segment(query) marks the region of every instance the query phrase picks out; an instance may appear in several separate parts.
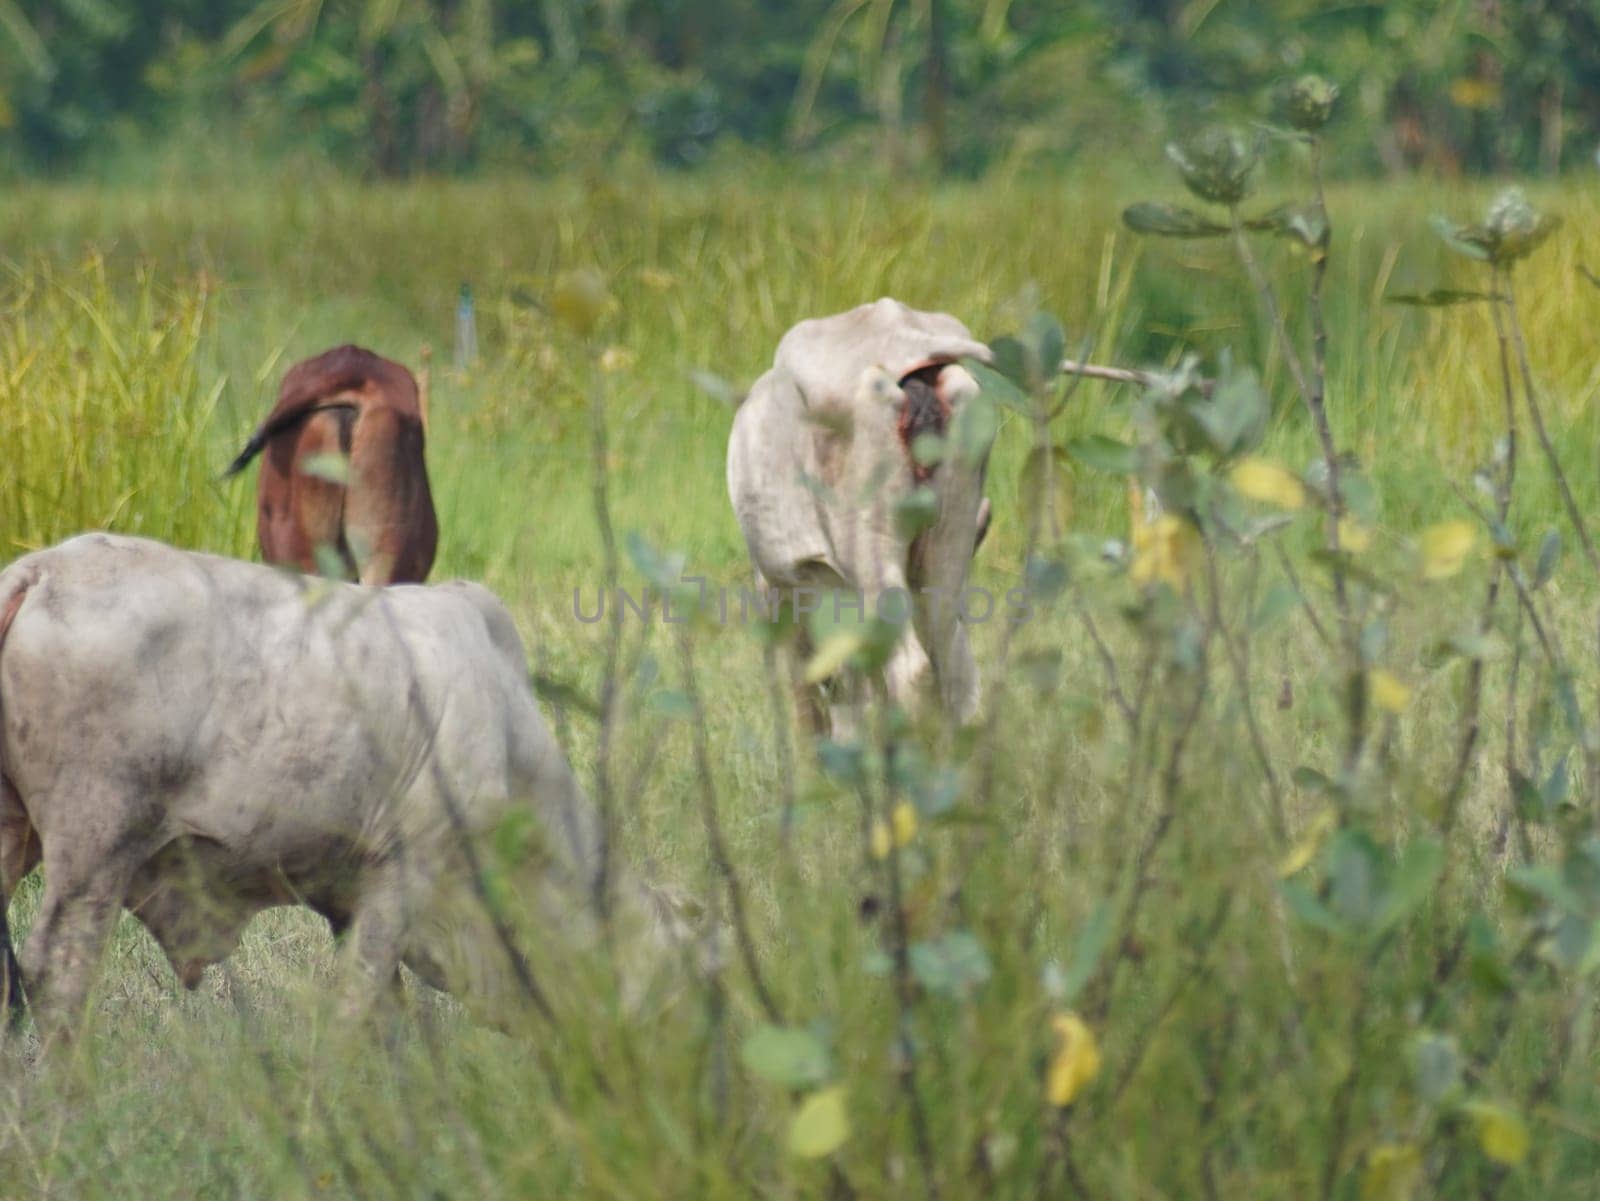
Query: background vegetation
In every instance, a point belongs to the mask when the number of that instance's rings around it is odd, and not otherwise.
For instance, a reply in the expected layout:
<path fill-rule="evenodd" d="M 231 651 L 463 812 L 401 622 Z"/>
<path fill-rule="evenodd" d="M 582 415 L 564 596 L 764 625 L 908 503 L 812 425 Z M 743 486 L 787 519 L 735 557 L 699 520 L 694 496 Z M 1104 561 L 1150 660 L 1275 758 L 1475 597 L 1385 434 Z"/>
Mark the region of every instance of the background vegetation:
<path fill-rule="evenodd" d="M 1394 0 L 1384 3 L 990 0 L 542 0 L 7 0 L 0 4 L 0 145 L 11 171 L 86 169 L 121 177 L 149 172 L 153 147 L 164 147 L 186 166 L 233 172 L 242 156 L 325 160 L 362 173 L 386 176 L 510 165 L 544 171 L 611 163 L 619 150 L 678 168 L 744 155 L 801 153 L 807 161 L 944 169 L 971 175 L 1001 165 L 1103 164 L 1135 135 L 1149 141 L 1222 116 L 1260 115 L 1266 94 L 1286 75 L 1314 69 L 1344 84 L 1348 120 L 1333 136 L 1346 170 L 1398 172 L 1421 166 L 1445 173 L 1554 169 L 1591 162 L 1600 96 L 1600 30 L 1592 6 L 1573 0 Z"/>

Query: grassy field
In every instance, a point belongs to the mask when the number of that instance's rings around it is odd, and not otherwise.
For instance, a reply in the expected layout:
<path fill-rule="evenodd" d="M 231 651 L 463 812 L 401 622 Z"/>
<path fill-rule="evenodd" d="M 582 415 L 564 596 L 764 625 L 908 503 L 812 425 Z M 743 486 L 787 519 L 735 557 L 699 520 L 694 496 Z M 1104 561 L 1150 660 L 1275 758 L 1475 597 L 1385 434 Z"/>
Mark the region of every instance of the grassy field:
<path fill-rule="evenodd" d="M 1418 184 L 1335 187 L 1327 300 L 1330 421 L 1372 482 L 1369 540 L 1348 575 L 1374 706 L 1354 762 L 1340 765 L 1348 715 L 1329 572 L 1314 515 L 1187 563 L 1180 588 L 1151 595 L 1096 551 L 1130 535 L 1126 480 L 1071 460 L 1069 538 L 1036 551 L 1067 571 L 1026 625 L 978 628 L 987 704 L 980 729 L 954 740 L 914 724 L 819 760 L 775 712 L 760 639 L 744 628 L 696 629 L 691 690 L 672 628 L 630 626 L 613 770 L 624 783 L 621 838 L 631 859 L 727 916 L 727 882 L 710 860 L 703 801 L 711 792 L 775 1017 L 733 948 L 660 1013 L 623 1015 L 598 974 L 568 983 L 561 1026 L 516 1042 L 474 1026 L 419 986 L 397 1037 L 354 1039 L 325 1013 L 333 945 L 320 921 L 294 912 L 258 918 L 237 957 L 185 995 L 142 930 L 126 919 L 106 963 L 90 1030 L 68 1058 L 36 1071 L 0 1058 L 0 1198 L 661 1196 L 1590 1197 L 1600 1176 L 1600 1092 L 1593 1030 L 1600 848 L 1594 837 L 1595 584 L 1527 427 L 1502 557 L 1481 530 L 1464 562 L 1440 565 L 1422 530 L 1471 517 L 1472 475 L 1503 431 L 1499 347 L 1486 306 L 1422 311 L 1385 304 L 1384 294 L 1487 284 L 1428 231 L 1431 212 L 1474 220 L 1492 190 Z M 603 629 L 574 619 L 573 592 L 602 582 L 592 491 L 590 398 L 604 398 L 614 525 L 734 588 L 748 573 L 722 475 L 730 408 L 694 383 L 697 370 L 748 386 L 790 323 L 885 295 L 959 315 L 984 339 L 1016 331 L 1041 307 L 1061 317 L 1069 351 L 1123 364 L 1170 366 L 1184 348 L 1259 365 L 1274 404 L 1261 457 L 1305 472 L 1317 445 L 1246 279 L 1222 242 L 1140 242 L 1116 220 L 1127 202 L 1178 191 L 1166 182 L 1010 180 L 924 191 L 905 183 L 640 178 L 366 186 L 320 178 L 108 191 L 63 185 L 18 188 L 0 215 L 0 561 L 87 528 L 110 528 L 249 557 L 253 550 L 252 485 L 215 480 L 296 358 L 352 340 L 409 363 L 434 350 L 430 466 L 443 529 L 436 576 L 481 579 L 511 604 L 540 673 L 589 698 L 600 690 Z M 1600 199 L 1578 184 L 1531 192 L 1566 224 L 1514 279 L 1541 402 L 1581 514 L 1596 512 L 1600 294 L 1578 271 L 1600 261 Z M 1019 470 L 1033 443 L 1029 420 L 1004 408 L 989 485 L 998 518 L 976 578 L 999 592 L 1031 579 Z M 1078 389 L 1051 430 L 1055 440 L 1141 436 L 1132 395 L 1095 384 Z M 545 302 L 564 271 L 602 273 L 619 304 L 589 344 L 552 322 Z M 1306 319 L 1303 254 L 1262 242 L 1293 330 Z M 451 365 L 455 298 L 464 281 L 476 295 L 482 360 L 466 371 Z M 596 724 L 577 706 L 553 714 L 584 779 L 596 768 Z M 841 1099 L 848 1129 L 816 1157 L 793 1153 L 794 1137 Z M 874 856 L 870 828 L 901 802 L 917 812 L 916 831 L 888 856 Z M 1451 796 L 1474 670 L 1482 670 L 1482 733 Z M 1484 585 L 1517 558 L 1530 598 L 1484 610 Z M 776 1065 L 756 1032 L 775 1023 L 807 1054 Z M 1548 574 L 1535 563 L 1547 529 L 1562 528 L 1567 552 Z M 38 887 L 31 881 L 12 908 L 24 934 Z"/>

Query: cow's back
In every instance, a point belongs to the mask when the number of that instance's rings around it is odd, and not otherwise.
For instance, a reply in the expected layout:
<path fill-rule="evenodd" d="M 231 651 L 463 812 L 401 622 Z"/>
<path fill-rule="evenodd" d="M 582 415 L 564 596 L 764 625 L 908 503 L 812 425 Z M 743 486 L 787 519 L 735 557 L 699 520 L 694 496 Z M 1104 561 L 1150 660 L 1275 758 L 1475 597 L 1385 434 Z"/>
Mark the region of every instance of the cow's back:
<path fill-rule="evenodd" d="M 404 827 L 419 836 L 437 832 L 438 816 L 409 812 L 406 802 L 425 769 L 435 788 L 458 792 L 475 804 L 492 803 L 509 791 L 510 740 L 539 718 L 515 692 L 512 674 L 478 610 L 450 588 L 377 589 L 314 580 L 259 565 L 178 550 L 145 540 L 95 534 L 23 558 L 0 577 L 28 582 L 0 661 L 0 731 L 7 770 L 47 838 L 51 788 L 87 765 L 104 777 L 125 781 L 127 796 L 170 833 L 198 834 L 269 857 L 297 858 L 337 841 L 357 855 L 376 849 Z"/>

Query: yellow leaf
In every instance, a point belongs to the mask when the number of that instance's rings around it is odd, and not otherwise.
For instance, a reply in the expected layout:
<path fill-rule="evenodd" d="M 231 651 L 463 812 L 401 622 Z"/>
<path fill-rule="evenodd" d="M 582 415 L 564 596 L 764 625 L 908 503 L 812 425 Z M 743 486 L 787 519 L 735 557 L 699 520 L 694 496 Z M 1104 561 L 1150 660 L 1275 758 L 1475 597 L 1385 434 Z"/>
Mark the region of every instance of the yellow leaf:
<path fill-rule="evenodd" d="M 1519 1115 L 1503 1107 L 1486 1102 L 1472 1102 L 1463 1107 L 1474 1118 L 1479 1144 L 1485 1155 L 1499 1163 L 1509 1166 L 1517 1166 L 1526 1158 L 1530 1145 L 1530 1136 L 1526 1125 Z"/>
<path fill-rule="evenodd" d="M 902 801 L 895 806 L 891 815 L 891 822 L 895 846 L 904 847 L 913 839 L 917 831 L 918 825 L 916 809 L 910 802 Z"/>
<path fill-rule="evenodd" d="M 1467 76 L 1461 76 L 1452 81 L 1449 87 L 1449 96 L 1453 103 L 1459 107 L 1470 109 L 1485 109 L 1493 107 L 1500 99 L 1500 86 L 1493 80 Z"/>
<path fill-rule="evenodd" d="M 1180 591 L 1185 588 L 1198 548 L 1198 533 L 1189 522 L 1177 515 L 1165 514 L 1146 524 L 1136 517 L 1132 530 L 1132 559 L 1130 575 L 1134 583 L 1140 587 L 1157 582 L 1163 582 Z"/>
<path fill-rule="evenodd" d="M 1049 1063 L 1046 1084 L 1046 1097 L 1051 1106 L 1063 1107 L 1069 1105 L 1098 1074 L 1102 1062 L 1095 1035 L 1076 1013 L 1061 1013 L 1051 1021 L 1058 1040 L 1057 1048 Z"/>
<path fill-rule="evenodd" d="M 888 823 L 878 820 L 873 823 L 870 835 L 870 849 L 874 858 L 878 860 L 887 859 L 893 844 L 891 832 Z"/>
<path fill-rule="evenodd" d="M 1342 550 L 1350 554 L 1361 554 L 1371 546 L 1372 537 L 1370 529 L 1361 523 L 1349 517 L 1340 518 L 1338 525 L 1339 542 Z"/>
<path fill-rule="evenodd" d="M 1376 1147 L 1369 1153 L 1361 1182 L 1360 1194 L 1362 1201 L 1408 1201 L 1414 1194 L 1421 1177 L 1422 1161 L 1419 1148 L 1411 1144 L 1383 1144 Z"/>
<path fill-rule="evenodd" d="M 1246 498 L 1274 505 L 1279 508 L 1292 510 L 1302 508 L 1305 502 L 1304 487 L 1299 478 L 1280 466 L 1257 458 L 1245 458 L 1230 471 L 1230 479 L 1236 491 Z"/>
<path fill-rule="evenodd" d="M 841 669 L 862 646 L 864 639 L 859 631 L 836 630 L 827 637 L 808 663 L 804 675 L 805 682 L 815 684 L 827 679 Z"/>
<path fill-rule="evenodd" d="M 550 298 L 550 310 L 557 319 L 579 335 L 586 336 L 617 306 L 600 274 L 590 268 L 564 273 L 556 282 Z"/>
<path fill-rule="evenodd" d="M 1381 711 L 1397 715 L 1403 712 L 1410 704 L 1412 688 L 1388 670 L 1377 667 L 1368 673 L 1368 684 L 1372 703 Z"/>
<path fill-rule="evenodd" d="M 1422 577 L 1426 580 L 1437 580 L 1451 577 L 1461 570 L 1476 541 L 1476 530 L 1469 522 L 1457 520 L 1440 523 L 1427 527 L 1421 535 Z"/>
<path fill-rule="evenodd" d="M 616 345 L 610 345 L 602 353 L 599 360 L 600 370 L 607 374 L 615 374 L 625 371 L 634 364 L 635 358 L 634 352 L 624 346 Z"/>
<path fill-rule="evenodd" d="M 844 1087 L 836 1085 L 813 1092 L 801 1104 L 792 1121 L 787 1142 L 789 1153 L 801 1158 L 812 1159 L 827 1157 L 843 1145 L 850 1134 Z"/>
<path fill-rule="evenodd" d="M 1145 524 L 1144 501 L 1143 493 L 1135 478 L 1130 477 L 1126 483 L 1131 525 L 1134 530 Z"/>
<path fill-rule="evenodd" d="M 1337 815 L 1333 809 L 1325 809 L 1311 821 L 1298 843 L 1293 847 L 1279 864 L 1278 871 L 1280 878 L 1286 878 L 1297 873 L 1310 863 L 1326 838 L 1337 827 Z"/>

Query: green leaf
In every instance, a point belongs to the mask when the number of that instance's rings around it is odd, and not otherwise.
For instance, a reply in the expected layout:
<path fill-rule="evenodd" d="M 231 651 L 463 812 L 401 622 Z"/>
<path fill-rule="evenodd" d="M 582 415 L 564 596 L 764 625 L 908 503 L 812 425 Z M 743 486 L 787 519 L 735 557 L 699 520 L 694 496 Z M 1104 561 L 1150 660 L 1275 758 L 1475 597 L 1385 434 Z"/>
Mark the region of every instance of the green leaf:
<path fill-rule="evenodd" d="M 1019 389 L 1030 390 L 1035 386 L 1036 365 L 1029 362 L 1029 350 L 1017 337 L 1004 336 L 994 340 L 988 345 L 992 356 L 992 370 L 998 373 Z"/>
<path fill-rule="evenodd" d="M 1540 901 L 1561 912 L 1582 913 L 1585 907 L 1581 898 L 1568 885 L 1561 872 L 1557 868 L 1547 865 L 1522 865 L 1511 869 L 1505 876 L 1505 883 L 1508 890 L 1526 905 L 1536 906 Z"/>
<path fill-rule="evenodd" d="M 1134 447 L 1103 435 L 1095 434 L 1069 441 L 1065 449 L 1071 457 L 1091 468 L 1119 475 L 1129 475 L 1137 472 L 1139 463 L 1138 450 Z"/>
<path fill-rule="evenodd" d="M 1292 916 L 1304 924 L 1337 937 L 1348 935 L 1348 928 L 1311 890 L 1293 880 L 1286 880 L 1279 883 L 1280 891 Z"/>
<path fill-rule="evenodd" d="M 1272 585 L 1266 592 L 1251 619 L 1251 631 L 1260 633 L 1270 629 L 1296 608 L 1299 603 L 1299 595 L 1292 585 L 1280 581 Z"/>
<path fill-rule="evenodd" d="M 319 543 L 312 549 L 318 575 L 328 579 L 342 580 L 351 578 L 349 568 L 344 558 L 336 548 L 325 543 Z"/>
<path fill-rule="evenodd" d="M 944 437 L 927 431 L 916 435 L 911 447 L 911 457 L 918 466 L 932 468 L 944 460 L 947 448 Z"/>
<path fill-rule="evenodd" d="M 1220 236 L 1230 232 L 1229 226 L 1215 222 L 1187 208 L 1159 202 L 1141 202 L 1129 206 L 1122 214 L 1124 224 L 1135 233 L 1176 238 L 1199 238 Z"/>
<path fill-rule="evenodd" d="M 1535 590 L 1542 588 L 1553 576 L 1559 565 L 1563 548 L 1561 534 L 1556 530 L 1551 528 L 1544 536 L 1542 540 L 1531 587 Z"/>
<path fill-rule="evenodd" d="M 1052 695 L 1059 688 L 1062 671 L 1062 655 L 1060 649 L 1052 647 L 1031 651 L 1017 657 L 1014 666 L 1019 676 L 1041 695 Z"/>
<path fill-rule="evenodd" d="M 862 785 L 866 781 L 865 751 L 859 744 L 838 742 L 831 739 L 823 739 L 818 746 L 818 758 L 825 773 L 842 783 L 854 787 Z"/>
<path fill-rule="evenodd" d="M 676 590 L 681 584 L 684 564 L 681 556 L 668 556 L 659 551 L 637 531 L 628 531 L 624 539 L 626 552 L 636 568 L 649 584 L 664 591 Z"/>
<path fill-rule="evenodd" d="M 299 473 L 339 485 L 348 485 L 350 478 L 349 459 L 343 454 L 335 452 L 327 452 L 309 455 L 299 463 Z"/>
<path fill-rule="evenodd" d="M 1540 792 L 1531 779 L 1519 769 L 1512 768 L 1512 791 L 1517 813 L 1522 820 L 1533 823 L 1541 823 L 1546 817 L 1544 802 Z"/>
<path fill-rule="evenodd" d="M 816 650 L 805 666 L 803 677 L 806 683 L 820 683 L 841 671 L 856 655 L 862 648 L 865 639 L 860 629 L 841 628 L 836 629 L 820 642 Z"/>
<path fill-rule="evenodd" d="M 952 453 L 972 468 L 980 466 L 987 457 L 998 429 L 998 416 L 994 402 L 987 391 L 980 391 L 979 395 L 969 398 L 959 406 L 951 423 L 949 435 L 949 445 Z M 980 389 L 984 384 L 980 378 Z"/>
<path fill-rule="evenodd" d="M 1034 555 L 1024 567 L 1024 580 L 1030 598 L 1047 602 L 1059 596 L 1069 582 L 1070 576 L 1066 563 L 1062 559 Z"/>
<path fill-rule="evenodd" d="M 648 697 L 647 704 L 650 709 L 666 717 L 676 720 L 691 720 L 694 715 L 694 705 L 688 695 L 674 690 L 657 690 Z"/>
<path fill-rule="evenodd" d="M 1035 313 L 1023 335 L 1022 341 L 1039 367 L 1041 383 L 1046 383 L 1058 376 L 1065 351 L 1065 339 L 1061 325 L 1054 316 L 1041 311 Z"/>
<path fill-rule="evenodd" d="M 1425 1101 L 1436 1104 L 1453 1092 L 1460 1083 L 1462 1074 L 1462 1060 L 1456 1040 L 1451 1036 L 1429 1032 L 1419 1035 L 1414 1046 L 1415 1072 L 1418 1091 Z"/>
<path fill-rule="evenodd" d="M 1474 290 L 1437 288 L 1424 293 L 1387 293 L 1384 298 L 1389 303 L 1418 307 L 1443 307 L 1497 299 L 1496 293 Z"/>
<path fill-rule="evenodd" d="M 1088 982 L 1109 943 L 1112 932 L 1112 907 L 1108 901 L 1102 900 L 1097 904 L 1079 934 L 1073 949 L 1072 959 L 1061 980 L 1061 1003 L 1069 1004 Z"/>
<path fill-rule="evenodd" d="M 1591 835 L 1575 847 L 1569 849 L 1563 865 L 1563 878 L 1574 893 L 1582 899 L 1586 913 L 1600 909 L 1600 835 Z"/>
<path fill-rule="evenodd" d="M 1269 232 L 1300 243 L 1309 249 L 1326 250 L 1331 238 L 1331 230 L 1326 213 L 1321 205 L 1314 202 L 1302 205 L 1284 205 L 1245 222 L 1247 228 Z"/>
<path fill-rule="evenodd" d="M 576 710 L 590 717 L 598 717 L 600 711 L 598 703 L 581 692 L 574 684 L 541 674 L 534 674 L 529 680 L 537 696 L 553 705 L 563 708 Z"/>
<path fill-rule="evenodd" d="M 940 768 L 926 773 L 914 788 L 916 807 L 920 813 L 931 818 L 941 817 L 951 812 L 959 799 L 962 791 L 960 774 L 952 768 Z"/>
<path fill-rule="evenodd" d="M 1008 374 L 972 359 L 966 359 L 962 364 L 973 376 L 979 385 L 981 397 L 1026 415 L 1032 416 L 1033 406 L 1028 396 Z"/>
<path fill-rule="evenodd" d="M 765 1080 L 790 1088 L 814 1087 L 828 1079 L 832 1072 L 831 1062 L 826 1048 L 818 1037 L 808 1030 L 762 1025 L 753 1031 L 745 1040 L 741 1049 L 741 1060 L 748 1071 Z"/>
<path fill-rule="evenodd" d="M 1440 238 L 1452 249 L 1465 256 L 1479 261 L 1488 262 L 1491 257 L 1490 239 L 1488 232 L 1480 227 L 1462 226 L 1440 215 L 1430 218 L 1430 224 Z"/>
<path fill-rule="evenodd" d="M 1300 788 L 1332 797 L 1338 797 L 1342 791 L 1338 785 L 1324 773 L 1308 765 L 1298 765 L 1292 771 L 1291 780 Z"/>
<path fill-rule="evenodd" d="M 732 383 L 720 375 L 705 369 L 694 369 L 689 372 L 689 378 L 696 388 L 709 397 L 731 408 L 737 408 L 743 399 Z"/>
<path fill-rule="evenodd" d="M 1480 911 L 1468 920 L 1466 931 L 1469 975 L 1475 985 L 1492 994 L 1503 995 L 1514 990 L 1514 981 L 1499 949 L 1495 928 Z"/>
<path fill-rule="evenodd" d="M 1024 461 L 1018 477 L 1018 507 L 1026 514 L 1054 511 L 1058 528 L 1063 531 L 1070 528 L 1072 512 L 1071 462 L 1064 448 L 1053 446 L 1035 446 Z"/>
<path fill-rule="evenodd" d="M 788 1150 L 794 1156 L 805 1159 L 825 1158 L 839 1149 L 849 1139 L 850 1131 L 844 1086 L 837 1085 L 812 1093 L 803 1101 L 792 1120 L 787 1141 Z"/>
<path fill-rule="evenodd" d="M 1229 371 L 1219 380 L 1210 400 L 1196 399 L 1186 406 L 1203 430 L 1210 445 L 1220 456 L 1229 457 L 1251 449 L 1264 433 L 1270 410 L 1270 401 L 1255 372 L 1247 366 Z"/>
<path fill-rule="evenodd" d="M 917 942 L 910 947 L 910 960 L 913 976 L 931 993 L 963 999 L 991 977 L 991 964 L 983 946 L 974 935 L 965 931 L 954 931 L 938 939 Z"/>
<path fill-rule="evenodd" d="M 1362 831 L 1347 829 L 1335 834 L 1329 849 L 1330 907 L 1346 925 L 1365 929 L 1379 913 L 1381 890 L 1382 853 L 1370 837 Z"/>
<path fill-rule="evenodd" d="M 1557 918 L 1554 931 L 1541 949 L 1548 958 L 1564 970 L 1578 972 L 1594 958 L 1594 945 L 1595 923 L 1593 919 L 1576 914 L 1564 913 Z"/>
<path fill-rule="evenodd" d="M 1563 754 L 1557 761 L 1539 791 L 1544 813 L 1548 816 L 1554 814 L 1566 801 L 1570 786 L 1570 775 L 1567 755 Z"/>
<path fill-rule="evenodd" d="M 1381 658 L 1388 641 L 1388 627 L 1385 618 L 1379 617 L 1369 622 L 1361 631 L 1359 638 L 1359 645 L 1362 661 L 1368 665 L 1376 664 Z"/>
<path fill-rule="evenodd" d="M 1431 891 L 1442 869 L 1444 856 L 1442 847 L 1433 839 L 1419 838 L 1410 842 L 1400 854 L 1389 874 L 1372 926 L 1374 933 L 1381 933 L 1398 925 L 1422 905 Z"/>
<path fill-rule="evenodd" d="M 940 511 L 939 498 L 932 488 L 923 485 L 914 488 L 895 502 L 894 509 L 895 527 L 900 536 L 908 540 L 937 523 Z"/>

